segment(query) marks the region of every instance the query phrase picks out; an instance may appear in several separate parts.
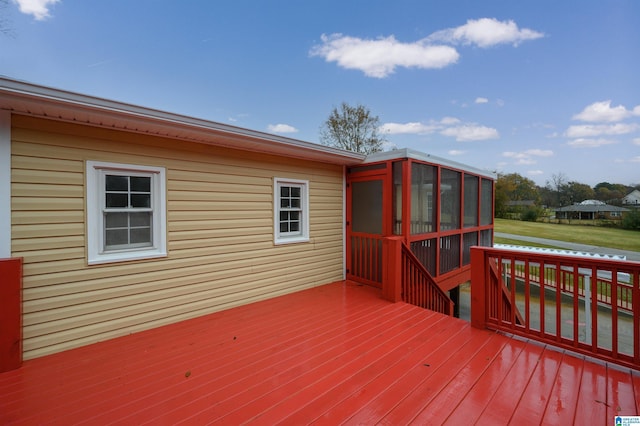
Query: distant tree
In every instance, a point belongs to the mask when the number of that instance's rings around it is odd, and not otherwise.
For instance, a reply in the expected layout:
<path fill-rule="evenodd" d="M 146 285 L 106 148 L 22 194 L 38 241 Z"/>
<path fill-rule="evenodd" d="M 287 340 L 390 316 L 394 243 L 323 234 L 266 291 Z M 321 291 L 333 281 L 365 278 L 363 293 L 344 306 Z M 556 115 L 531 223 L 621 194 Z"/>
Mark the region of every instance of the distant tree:
<path fill-rule="evenodd" d="M 630 192 L 634 188 L 621 184 L 614 184 L 607 182 L 601 182 L 594 186 L 595 197 L 596 199 L 612 204 L 619 204 L 622 198 Z"/>
<path fill-rule="evenodd" d="M 633 209 L 625 214 L 621 226 L 625 229 L 640 231 L 640 210 Z"/>
<path fill-rule="evenodd" d="M 546 182 L 546 186 L 549 191 L 555 195 L 549 204 L 549 205 L 554 207 L 568 205 L 572 204 L 573 200 L 569 196 L 567 193 L 567 176 L 561 172 L 552 176 L 551 180 Z"/>
<path fill-rule="evenodd" d="M 380 125 L 379 118 L 371 113 L 369 109 L 361 105 L 351 106 L 343 102 L 339 109 L 334 107 L 329 116 L 321 128 L 320 135 L 320 139 L 323 144 L 334 147 L 364 154 L 369 154 L 381 151 L 384 139 L 378 132 Z"/>
<path fill-rule="evenodd" d="M 595 198 L 595 192 L 589 185 L 573 181 L 572 181 L 567 184 L 565 188 L 566 194 L 571 201 L 572 199 L 574 203 L 582 202 L 582 201 Z"/>
<path fill-rule="evenodd" d="M 521 214 L 521 220 L 526 221 L 532 222 L 536 222 L 538 218 L 540 213 L 539 209 L 532 207 L 527 207 Z"/>
<path fill-rule="evenodd" d="M 551 206 L 556 206 L 556 202 L 557 196 L 556 192 L 551 189 L 550 187 L 546 186 L 538 186 L 538 192 L 540 195 L 541 204 L 546 207 Z"/>
<path fill-rule="evenodd" d="M 537 205 L 540 200 L 538 189 L 534 182 L 530 179 L 522 176 L 517 173 L 509 174 L 498 174 L 495 187 L 495 213 L 497 217 L 507 217 L 509 213 L 520 213 L 521 208 L 514 209 L 509 206 L 509 202 L 516 201 L 532 201 Z"/>

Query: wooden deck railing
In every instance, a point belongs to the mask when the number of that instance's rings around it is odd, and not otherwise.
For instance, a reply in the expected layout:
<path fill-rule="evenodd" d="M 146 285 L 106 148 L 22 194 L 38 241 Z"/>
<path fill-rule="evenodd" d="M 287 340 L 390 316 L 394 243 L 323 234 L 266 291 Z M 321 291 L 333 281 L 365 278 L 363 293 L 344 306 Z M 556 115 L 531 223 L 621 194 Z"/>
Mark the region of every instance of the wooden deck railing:
<path fill-rule="evenodd" d="M 583 298 L 586 297 L 589 290 L 594 291 L 591 296 L 596 298 L 599 304 L 610 307 L 611 303 L 617 303 L 618 308 L 631 312 L 633 312 L 632 287 L 627 285 L 618 286 L 618 297 L 612 299 L 611 294 L 612 279 L 608 276 L 598 276 L 595 281 L 597 284 L 590 289 L 584 285 L 593 280 L 590 271 L 586 271 L 578 270 L 578 295 Z M 554 266 L 550 264 L 547 268 L 541 269 L 539 265 L 530 265 L 529 276 L 532 284 L 543 285 L 545 289 L 554 288 L 559 284 L 560 290 L 564 293 L 573 294 L 574 290 L 574 272 L 571 270 L 564 270 L 560 271 L 560 283 L 556 282 L 556 272 Z M 517 279 L 524 280 L 527 274 L 523 263 L 516 263 L 514 273 Z M 510 264 L 506 264 L 504 268 L 506 274 L 511 275 Z M 628 277 L 624 279 L 625 275 L 621 275 L 622 280 L 628 283 Z"/>
<path fill-rule="evenodd" d="M 382 251 L 382 237 L 362 234 L 352 234 L 349 246 L 351 263 L 349 268 L 347 277 L 367 284 L 379 287 L 382 285 L 382 260 L 383 256 Z"/>
<path fill-rule="evenodd" d="M 454 306 L 453 302 L 443 290 L 437 284 L 433 278 L 411 250 L 403 241 L 401 237 L 389 237 L 383 239 L 383 295 L 388 299 L 394 301 L 401 301 L 449 315 L 453 315 Z"/>
<path fill-rule="evenodd" d="M 640 263 L 598 258 L 536 253 L 481 247 L 472 247 L 471 317 L 473 326 L 500 330 L 522 336 L 636 369 L 640 369 Z"/>

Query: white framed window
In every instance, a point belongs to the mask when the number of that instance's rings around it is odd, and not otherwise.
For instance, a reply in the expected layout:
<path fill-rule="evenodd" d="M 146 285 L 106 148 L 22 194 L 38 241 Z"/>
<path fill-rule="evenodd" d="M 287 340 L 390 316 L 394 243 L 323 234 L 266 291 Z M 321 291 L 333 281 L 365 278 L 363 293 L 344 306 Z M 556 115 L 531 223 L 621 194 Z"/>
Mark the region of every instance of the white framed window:
<path fill-rule="evenodd" d="M 165 168 L 90 161 L 86 162 L 86 172 L 87 194 L 86 200 L 87 224 L 87 244 L 88 264 L 96 264 L 166 256 L 166 197 Z"/>
<path fill-rule="evenodd" d="M 281 244 L 303 242 L 309 241 L 309 213 L 308 190 L 309 182 L 305 180 L 274 178 L 274 244 Z"/>

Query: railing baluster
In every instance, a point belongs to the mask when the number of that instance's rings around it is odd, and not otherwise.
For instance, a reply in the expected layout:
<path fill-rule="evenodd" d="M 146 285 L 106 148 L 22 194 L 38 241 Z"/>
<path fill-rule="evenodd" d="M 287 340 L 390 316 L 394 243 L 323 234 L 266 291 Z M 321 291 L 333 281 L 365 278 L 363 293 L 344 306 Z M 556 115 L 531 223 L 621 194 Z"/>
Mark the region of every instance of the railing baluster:
<path fill-rule="evenodd" d="M 579 303 L 573 303 L 573 346 L 577 348 L 579 341 Z M 579 301 L 579 279 L 580 277 L 578 265 L 574 263 L 572 276 L 573 288 L 573 293 L 574 301 Z"/>
<path fill-rule="evenodd" d="M 526 259 L 524 265 L 524 283 L 525 305 L 525 322 L 524 326 L 526 331 L 529 332 L 530 330 L 530 266 L 529 261 L 530 260 Z"/>
<path fill-rule="evenodd" d="M 631 274 L 632 296 L 633 334 L 633 354 L 634 362 L 638 365 L 640 365 L 640 316 L 637 311 L 640 309 L 640 272 L 637 270 Z"/>
<path fill-rule="evenodd" d="M 510 298 L 510 305 L 511 307 L 510 312 L 510 317 L 511 327 L 514 328 L 516 324 L 516 309 L 514 308 L 516 305 L 516 278 L 512 275 L 510 281 L 510 289 L 511 291 L 509 296 Z M 511 270 L 515 272 L 516 270 L 516 261 L 515 257 L 511 257 Z"/>
<path fill-rule="evenodd" d="M 618 352 L 619 349 L 618 344 L 618 305 L 617 300 L 619 296 L 618 293 L 618 270 L 615 268 L 611 270 L 611 293 L 612 325 L 612 343 L 611 341 L 612 356 L 617 359 L 619 355 Z"/>
<path fill-rule="evenodd" d="M 564 288 L 564 277 L 561 264 L 558 261 L 556 264 L 556 284 L 555 288 L 556 292 L 556 301 L 555 306 L 556 310 L 555 314 L 556 328 L 556 341 L 559 342 L 562 340 L 562 330 L 561 307 L 562 299 L 561 301 L 562 290 L 560 289 Z"/>
<path fill-rule="evenodd" d="M 545 330 L 545 321 L 546 323 L 545 314 L 545 295 L 546 291 L 545 289 L 547 280 L 548 270 L 546 263 L 541 263 L 541 277 L 539 290 L 540 312 L 540 335 L 543 339 L 546 333 Z"/>
<path fill-rule="evenodd" d="M 591 278 L 590 283 L 592 291 L 592 296 L 590 301 L 591 305 L 591 309 L 590 311 L 592 319 L 591 322 L 591 332 L 592 352 L 598 352 L 598 339 L 597 335 L 598 325 L 598 318 L 597 314 L 598 308 L 598 300 L 599 296 L 598 287 L 598 278 L 596 266 L 592 266 L 591 271 Z M 593 291 L 595 285 L 597 291 Z"/>

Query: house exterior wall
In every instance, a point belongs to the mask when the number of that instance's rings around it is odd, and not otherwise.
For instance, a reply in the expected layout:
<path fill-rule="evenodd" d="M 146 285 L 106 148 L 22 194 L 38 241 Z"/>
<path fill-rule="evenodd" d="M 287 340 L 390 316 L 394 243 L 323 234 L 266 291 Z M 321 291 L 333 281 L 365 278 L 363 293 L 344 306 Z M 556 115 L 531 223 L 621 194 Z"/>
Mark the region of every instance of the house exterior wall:
<path fill-rule="evenodd" d="M 11 256 L 23 258 L 23 357 L 28 359 L 198 316 L 286 293 L 343 279 L 343 171 L 341 166 L 278 157 L 132 133 L 14 115 L 11 132 Z M 166 168 L 167 216 L 167 257 L 88 266 L 87 262 L 85 161 L 113 162 Z M 273 230 L 273 181 L 275 177 L 309 180 L 310 242 L 275 246 Z"/>

